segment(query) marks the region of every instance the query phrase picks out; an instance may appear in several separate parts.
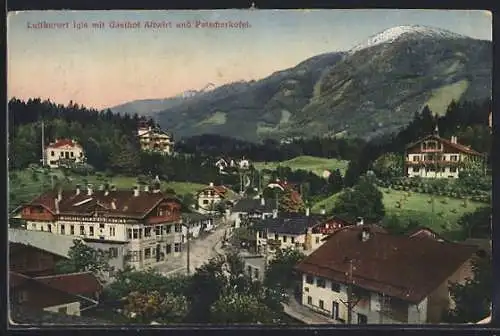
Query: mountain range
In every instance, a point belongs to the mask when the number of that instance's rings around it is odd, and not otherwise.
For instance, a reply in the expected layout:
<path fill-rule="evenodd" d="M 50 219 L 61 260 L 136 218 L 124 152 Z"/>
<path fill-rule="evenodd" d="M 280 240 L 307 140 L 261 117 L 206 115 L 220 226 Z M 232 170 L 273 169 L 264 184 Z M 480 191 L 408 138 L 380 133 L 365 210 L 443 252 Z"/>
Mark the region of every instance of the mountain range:
<path fill-rule="evenodd" d="M 333 52 L 313 57 L 292 68 L 276 72 L 259 81 L 242 81 L 224 85 L 205 92 L 201 91 L 196 94 L 158 100 L 135 101 L 113 108 L 113 111 L 153 116 L 162 127 L 174 133 L 177 138 L 203 134 L 217 134 L 256 142 L 266 138 L 307 137 L 311 135 L 372 137 L 377 135 L 395 131 L 404 126 L 427 104 L 434 113 L 443 114 L 451 101 L 490 99 L 492 92 L 492 42 L 459 35 L 442 29 L 420 26 L 398 26 L 374 35 L 365 42 L 345 52 Z"/>

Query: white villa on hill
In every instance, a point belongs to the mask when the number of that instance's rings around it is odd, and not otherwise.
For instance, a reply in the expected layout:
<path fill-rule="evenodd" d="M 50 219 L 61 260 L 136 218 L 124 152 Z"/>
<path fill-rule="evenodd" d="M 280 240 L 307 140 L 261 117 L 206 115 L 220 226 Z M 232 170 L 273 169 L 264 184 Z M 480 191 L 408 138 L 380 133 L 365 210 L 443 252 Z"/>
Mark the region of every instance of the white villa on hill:
<path fill-rule="evenodd" d="M 64 164 L 76 163 L 80 163 L 84 161 L 84 152 L 82 146 L 78 144 L 75 140 L 69 139 L 57 139 L 52 143 L 51 143 L 46 147 L 45 151 L 44 160 L 46 161 L 43 163 L 51 168 L 57 168 Z"/>

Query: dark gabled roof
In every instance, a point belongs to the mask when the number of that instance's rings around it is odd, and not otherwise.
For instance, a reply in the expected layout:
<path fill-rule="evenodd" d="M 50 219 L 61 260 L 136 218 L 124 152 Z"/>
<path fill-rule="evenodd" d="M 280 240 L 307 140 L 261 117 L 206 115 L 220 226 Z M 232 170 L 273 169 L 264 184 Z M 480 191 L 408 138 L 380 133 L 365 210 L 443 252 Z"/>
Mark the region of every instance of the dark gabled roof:
<path fill-rule="evenodd" d="M 134 196 L 134 190 L 117 190 L 106 192 L 102 190 L 93 190 L 92 194 L 88 195 L 86 190 L 82 189 L 78 195 L 75 190 L 65 190 L 61 191 L 61 200 L 59 203 L 59 214 L 92 214 L 95 210 L 102 211 L 113 216 L 117 216 L 135 218 L 143 218 L 163 200 L 172 200 L 180 203 L 176 196 L 165 194 L 160 192 L 140 191 L 138 195 Z M 58 197 L 58 190 L 53 190 L 40 195 L 27 205 L 39 205 L 45 208 L 54 214 L 57 212 L 55 199 Z M 115 208 L 111 205 L 114 201 Z"/>
<path fill-rule="evenodd" d="M 261 199 L 244 198 L 238 201 L 232 208 L 232 212 L 241 212 L 245 213 L 254 212 L 260 212 L 271 213 L 275 206 L 275 202 L 270 199 L 265 199 L 265 203 L 263 206 L 261 203 Z"/>
<path fill-rule="evenodd" d="M 311 215 L 307 216 L 303 214 L 295 213 L 283 213 L 277 218 L 270 218 L 257 221 L 252 225 L 256 230 L 263 229 L 267 229 L 268 232 L 272 232 L 280 234 L 292 234 L 296 235 L 305 234 L 308 228 L 311 228 L 329 219 L 329 217 L 325 215 Z"/>
<path fill-rule="evenodd" d="M 431 293 L 478 251 L 476 247 L 462 244 L 439 242 L 433 239 L 423 238 L 415 238 L 372 232 L 368 241 L 362 242 L 360 238 L 363 226 L 353 226 L 341 229 L 332 234 L 328 240 L 320 247 L 296 266 L 297 271 L 329 279 L 341 283 L 347 283 L 346 275 L 350 267 L 346 260 L 352 260 L 353 268 L 353 281 L 356 286 L 410 302 L 419 302 Z"/>
<path fill-rule="evenodd" d="M 425 140 L 432 139 L 434 139 L 447 145 L 454 148 L 459 151 L 468 154 L 478 156 L 484 156 L 485 154 L 480 153 L 474 150 L 467 146 L 458 143 L 454 143 L 448 139 L 442 138 L 437 135 L 433 134 L 424 137 L 414 142 L 407 145 L 406 148 L 410 148 L 420 143 Z"/>
<path fill-rule="evenodd" d="M 74 295 L 79 295 L 93 297 L 97 293 L 102 291 L 103 286 L 97 278 L 90 272 L 79 272 L 81 273 L 62 274 L 38 277 L 35 277 L 34 279 L 56 289 L 61 290 Z"/>

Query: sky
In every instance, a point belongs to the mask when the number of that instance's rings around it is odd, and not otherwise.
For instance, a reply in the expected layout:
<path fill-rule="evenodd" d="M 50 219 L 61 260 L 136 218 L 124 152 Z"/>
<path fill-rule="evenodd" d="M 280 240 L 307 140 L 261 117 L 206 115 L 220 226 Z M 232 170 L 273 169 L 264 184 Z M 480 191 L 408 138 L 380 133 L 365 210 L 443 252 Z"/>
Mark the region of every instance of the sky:
<path fill-rule="evenodd" d="M 280 70 L 292 67 L 308 58 L 322 53 L 347 50 L 388 28 L 401 25 L 422 25 L 445 29 L 474 38 L 492 40 L 492 16 L 488 11 L 438 10 L 329 10 L 234 10 L 188 11 L 39 11 L 9 13 L 7 25 L 8 81 L 8 96 L 23 99 L 39 97 L 63 104 L 72 101 L 85 106 L 101 109 L 138 99 L 170 98 L 187 90 L 197 90 L 212 82 L 217 86 L 240 80 L 258 80 Z M 195 22 L 219 22 L 246 23 L 237 27 L 213 28 L 200 26 L 193 27 Z M 146 21 L 170 23 L 170 28 L 145 28 Z M 115 22 L 126 23 L 139 22 L 140 28 L 113 27 Z M 60 28 L 37 28 L 40 23 L 50 24 L 61 23 Z M 193 23 L 191 28 L 176 26 L 184 22 Z M 103 23 L 104 28 L 92 27 L 92 23 Z M 74 23 L 81 24 L 77 29 Z"/>

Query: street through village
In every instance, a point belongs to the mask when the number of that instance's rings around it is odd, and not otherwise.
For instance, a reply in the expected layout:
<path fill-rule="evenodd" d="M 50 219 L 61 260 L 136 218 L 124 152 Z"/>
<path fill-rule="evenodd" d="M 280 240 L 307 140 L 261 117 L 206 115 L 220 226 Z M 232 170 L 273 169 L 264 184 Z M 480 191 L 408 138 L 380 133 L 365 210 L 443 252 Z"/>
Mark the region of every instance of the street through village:
<path fill-rule="evenodd" d="M 218 220 L 216 229 L 210 233 L 206 233 L 201 237 L 195 239 L 191 239 L 190 244 L 190 270 L 192 274 L 196 269 L 218 255 L 223 253 L 221 246 L 225 233 L 229 226 L 224 220 Z M 174 259 L 172 259 L 166 264 L 160 265 L 154 268 L 165 276 L 169 276 L 177 274 L 185 274 L 187 270 L 187 247 L 185 244 L 184 249 L 180 255 Z"/>

